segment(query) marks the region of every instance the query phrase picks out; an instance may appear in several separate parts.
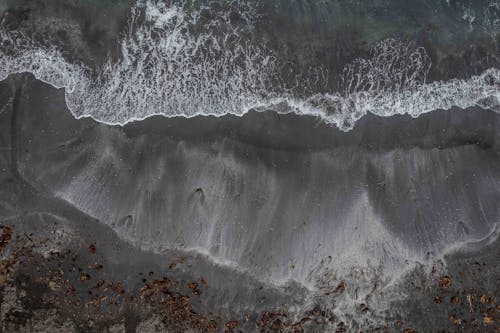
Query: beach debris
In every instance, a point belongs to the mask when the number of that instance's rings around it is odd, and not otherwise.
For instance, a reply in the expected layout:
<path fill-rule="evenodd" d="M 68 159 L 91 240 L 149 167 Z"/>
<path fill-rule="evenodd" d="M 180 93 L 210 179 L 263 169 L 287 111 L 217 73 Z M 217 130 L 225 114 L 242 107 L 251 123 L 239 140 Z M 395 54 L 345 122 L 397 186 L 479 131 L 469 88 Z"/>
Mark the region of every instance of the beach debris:
<path fill-rule="evenodd" d="M 90 269 L 95 270 L 100 270 L 104 267 L 103 266 L 102 264 L 92 264 L 94 265 L 90 265 L 86 266 Z"/>
<path fill-rule="evenodd" d="M 232 320 L 230 321 L 225 323 L 225 331 L 227 332 L 231 332 L 239 326 L 239 322 L 236 320 Z"/>
<path fill-rule="evenodd" d="M 450 287 L 452 283 L 452 279 L 448 276 L 442 276 L 439 281 L 439 286 L 444 289 L 446 289 Z"/>
<path fill-rule="evenodd" d="M 463 321 L 456 316 L 457 315 L 453 315 L 449 317 L 449 319 L 452 323 L 456 325 L 460 325 L 462 322 Z"/>
<path fill-rule="evenodd" d="M 191 290 L 192 294 L 197 296 L 201 294 L 200 293 L 199 286 L 197 282 L 192 282 L 188 283 L 188 288 Z"/>
<path fill-rule="evenodd" d="M 210 320 L 206 327 L 208 332 L 212 333 L 217 331 L 218 327 L 218 325 L 216 321 L 214 320 Z"/>
<path fill-rule="evenodd" d="M 163 293 L 168 293 L 171 282 L 168 278 L 164 277 L 163 279 L 159 280 L 154 280 L 152 283 L 153 286 Z"/>
<path fill-rule="evenodd" d="M 56 291 L 60 290 L 61 286 L 59 282 L 51 280 L 53 281 L 49 281 L 48 285 L 51 290 Z"/>
<path fill-rule="evenodd" d="M 369 311 L 369 307 L 366 304 L 362 303 L 359 306 L 360 310 L 365 313 Z"/>
<path fill-rule="evenodd" d="M 198 281 L 202 288 L 207 288 L 208 286 L 207 282 L 206 281 L 203 277 L 200 277 L 198 280 Z"/>
<path fill-rule="evenodd" d="M 11 239 L 12 235 L 12 230 L 11 228 L 6 226 L 2 226 L 2 231 L 0 237 L 0 252 L 2 252 L 6 247 L 9 243 Z"/>
<path fill-rule="evenodd" d="M 106 281 L 103 279 L 99 279 L 97 283 L 93 286 L 92 285 L 91 289 L 99 289 L 103 286 L 105 285 Z"/>
<path fill-rule="evenodd" d="M 91 279 L 91 276 L 87 273 L 82 272 L 79 277 L 80 281 L 87 281 Z"/>
<path fill-rule="evenodd" d="M 347 328 L 344 322 L 340 322 L 337 326 L 335 333 L 343 333 L 347 332 Z"/>
<path fill-rule="evenodd" d="M 44 291 L 44 302 L 50 306 L 55 306 L 60 309 L 83 309 L 85 316 L 90 316 L 98 321 L 122 315 L 119 311 L 112 315 L 111 311 L 122 308 L 125 303 L 138 309 L 153 309 L 161 318 L 180 331 L 189 331 L 187 327 L 206 332 L 219 332 L 221 328 L 225 332 L 238 332 L 243 329 L 242 323 L 254 321 L 261 332 L 297 333 L 307 331 L 309 325 L 317 325 L 327 331 L 343 333 L 351 330 L 346 324 L 338 321 L 333 315 L 320 308 L 309 311 L 300 319 L 283 307 L 258 314 L 242 314 L 241 319 L 223 318 L 216 318 L 211 314 L 203 315 L 195 312 L 191 303 L 208 285 L 204 277 L 199 277 L 194 280 L 175 280 L 171 276 L 153 279 L 158 272 L 147 271 L 139 276 L 146 281 L 139 285 L 125 287 L 123 282 L 107 280 L 103 274 L 104 267 L 100 264 L 90 260 L 85 255 L 81 256 L 67 249 L 52 250 L 50 241 L 42 242 L 34 235 L 27 238 L 20 234 L 19 245 L 14 231 L 3 228 L 0 231 L 0 244 L 8 243 L 12 248 L 0 267 L 0 285 L 15 283 L 12 277 L 19 269 L 37 273 L 37 283 L 43 284 Z M 490 328 L 497 324 L 497 306 L 494 299 L 483 290 L 461 287 L 457 289 L 449 276 L 444 276 L 439 279 L 439 287 L 445 289 L 449 297 L 439 294 L 431 297 L 435 304 L 441 304 L 448 299 L 461 311 L 449 314 L 449 321 L 466 329 L 486 325 Z M 346 282 L 332 279 L 330 287 L 331 293 L 341 293 L 346 291 Z M 371 311 L 366 303 L 358 303 L 359 314 Z M 460 318 L 464 307 L 474 311 L 470 318 Z M 411 328 L 404 330 L 402 321 L 396 331 L 409 333 L 418 332 Z M 176 265 L 186 261 L 188 257 L 179 257 L 172 263 Z M 81 290 L 83 282 L 95 280 L 92 284 L 88 284 L 87 289 Z M 44 247 L 47 251 L 32 250 L 34 245 Z M 43 257 L 40 252 L 49 254 Z M 379 330 L 384 331 L 383 325 Z"/>
<path fill-rule="evenodd" d="M 336 288 L 335 288 L 334 292 L 339 293 L 343 293 L 345 290 L 345 284 L 342 280 Z"/>
<path fill-rule="evenodd" d="M 180 256 L 175 259 L 177 260 L 175 260 L 169 264 L 168 269 L 173 269 L 177 267 L 177 265 L 182 264 L 186 262 L 187 258 L 186 256 Z"/>
<path fill-rule="evenodd" d="M 492 298 L 484 294 L 483 293 L 480 297 L 480 302 L 484 304 L 488 304 L 492 302 Z"/>
<path fill-rule="evenodd" d="M 473 304 L 472 306 L 473 296 L 470 294 L 468 294 L 466 298 L 467 298 L 468 306 L 469 304 L 469 309 L 472 314 L 473 311 Z"/>

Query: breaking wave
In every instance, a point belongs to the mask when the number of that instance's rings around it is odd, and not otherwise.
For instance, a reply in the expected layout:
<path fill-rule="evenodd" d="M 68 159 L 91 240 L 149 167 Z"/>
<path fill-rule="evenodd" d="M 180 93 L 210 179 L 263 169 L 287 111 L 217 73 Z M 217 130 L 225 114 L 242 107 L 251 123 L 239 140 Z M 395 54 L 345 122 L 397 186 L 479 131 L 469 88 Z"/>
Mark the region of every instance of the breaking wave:
<path fill-rule="evenodd" d="M 426 79 L 431 63 L 426 51 L 410 42 L 389 38 L 375 46 L 366 58 L 356 60 L 346 66 L 339 78 L 338 89 L 329 93 L 313 93 L 316 85 L 328 86 L 326 69 L 315 68 L 306 73 L 295 73 L 292 80 L 284 78 L 284 65 L 269 47 L 255 38 L 253 31 L 258 18 L 252 5 L 236 2 L 228 6 L 192 6 L 149 0 L 139 0 L 131 10 L 128 28 L 119 41 L 120 53 L 119 59 L 107 60 L 100 69 L 91 68 L 77 61 L 70 61 L 55 43 L 42 44 L 18 31 L 11 31 L 2 24 L 0 28 L 0 81 L 15 73 L 32 73 L 36 78 L 59 88 L 65 88 L 66 102 L 75 118 L 91 117 L 100 122 L 116 125 L 121 125 L 155 115 L 191 117 L 202 115 L 222 116 L 228 114 L 240 116 L 251 110 L 273 110 L 279 113 L 295 113 L 301 115 L 313 115 L 344 130 L 350 130 L 359 119 L 369 112 L 381 116 L 400 114 L 418 115 L 438 109 L 478 107 L 498 110 L 500 98 L 500 69 L 489 69 L 480 75 L 469 78 L 427 83 Z"/>

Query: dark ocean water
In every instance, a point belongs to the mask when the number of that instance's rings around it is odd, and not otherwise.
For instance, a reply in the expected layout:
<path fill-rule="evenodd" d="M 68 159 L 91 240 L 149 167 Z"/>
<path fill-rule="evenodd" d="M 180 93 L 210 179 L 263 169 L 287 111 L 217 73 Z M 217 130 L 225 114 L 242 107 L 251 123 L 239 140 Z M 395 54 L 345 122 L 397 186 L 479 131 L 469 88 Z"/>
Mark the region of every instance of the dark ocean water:
<path fill-rule="evenodd" d="M 57 87 L 65 87 L 67 104 L 76 117 L 89 117 L 110 124 L 121 124 L 155 115 L 192 117 L 198 115 L 242 115 L 253 109 L 315 116 L 344 130 L 352 129 L 356 121 L 369 112 L 382 116 L 405 114 L 415 116 L 438 109 L 478 106 L 498 109 L 498 3 L 485 1 L 481 6 L 464 3 L 451 4 L 444 1 L 408 5 L 405 11 L 399 2 L 358 2 L 354 1 L 262 3 L 236 1 L 222 2 L 173 1 L 167 2 L 142 0 L 129 6 L 93 5 L 64 4 L 44 5 L 39 9 L 18 9 L 6 12 L 3 21 L 2 46 L 4 50 L 1 77 L 20 72 L 31 72 L 38 78 Z M 81 16 L 79 11 L 89 11 L 90 17 Z M 101 9 L 101 15 L 90 14 Z"/>
<path fill-rule="evenodd" d="M 119 281 L 128 290 L 137 290 L 143 303 L 145 286 L 159 286 L 137 274 L 164 275 L 170 279 L 208 285 L 201 295 L 188 283 L 193 304 L 187 318 L 155 305 L 145 311 L 142 303 L 106 305 L 113 319 L 103 319 L 98 309 L 81 319 L 67 314 L 70 305 L 52 304 L 35 292 L 37 302 L 22 303 L 30 321 L 12 320 L 10 300 L 1 311 L 3 330 L 33 330 L 41 308 L 55 308 L 67 331 L 105 331 L 115 324 L 127 331 L 210 331 L 199 316 L 216 316 L 219 330 L 283 332 L 364 332 L 368 331 L 411 332 L 465 331 L 493 332 L 498 323 L 500 183 L 499 136 L 500 67 L 499 63 L 500 3 L 496 1 L 144 1 L 0 1 L 0 223 L 33 240 L 33 234 L 49 239 L 50 249 L 40 250 L 40 262 L 19 268 L 13 286 L 23 289 L 19 274 L 40 274 L 38 268 L 54 249 L 76 251 L 80 260 L 90 260 L 86 244 L 97 246 L 102 269 L 99 277 Z M 83 283 L 73 296 L 82 302 L 95 296 Z M 3 298 L 9 300 L 8 288 L 3 286 Z M 59 257 L 59 267 L 66 267 L 66 259 Z M 59 291 L 49 282 L 44 289 Z"/>

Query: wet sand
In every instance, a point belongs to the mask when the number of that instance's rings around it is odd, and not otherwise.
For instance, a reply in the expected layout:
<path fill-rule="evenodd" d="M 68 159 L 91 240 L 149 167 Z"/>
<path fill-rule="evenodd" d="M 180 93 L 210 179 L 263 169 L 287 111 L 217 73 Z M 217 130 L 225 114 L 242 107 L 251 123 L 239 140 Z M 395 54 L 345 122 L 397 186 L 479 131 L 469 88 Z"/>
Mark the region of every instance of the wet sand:
<path fill-rule="evenodd" d="M 449 256 L 444 266 L 438 262 L 446 247 L 488 237 L 498 222 L 498 183 L 500 175 L 497 125 L 500 116 L 494 112 L 474 110 L 435 111 L 415 119 L 405 116 L 363 118 L 351 132 L 343 132 L 308 117 L 251 112 L 243 117 L 172 119 L 156 117 L 122 127 L 109 127 L 89 119 L 75 120 L 65 106 L 62 91 L 36 81 L 27 74 L 1 83 L 3 107 L 0 113 L 1 170 L 0 209 L 4 235 L 1 243 L 21 250 L 2 253 L 15 264 L 2 263 L 3 296 L 2 311 L 4 330 L 29 330 L 40 323 L 40 316 L 54 318 L 53 327 L 64 325 L 63 331 L 106 331 L 111 326 L 120 331 L 142 331 L 147 324 L 152 331 L 186 331 L 187 327 L 197 327 L 198 331 L 210 331 L 215 323 L 219 330 L 287 332 L 301 327 L 307 332 L 370 330 L 387 325 L 388 332 L 414 329 L 420 332 L 446 330 L 492 331 L 497 318 L 498 242 L 473 245 L 474 251 Z M 394 272 L 405 268 L 411 271 L 385 295 L 378 290 Z M 120 288 L 97 286 L 99 279 L 119 283 Z M 86 303 L 86 315 L 71 313 Z M 193 247 L 211 254 L 209 258 L 192 251 Z M 315 292 L 307 291 L 300 283 L 314 286 Z M 381 259 L 380 268 L 372 261 Z"/>
<path fill-rule="evenodd" d="M 500 319 L 500 225 L 500 114 L 476 108 L 432 111 L 415 119 L 405 114 L 382 118 L 369 114 L 358 121 L 352 131 L 345 132 L 314 117 L 251 111 L 243 116 L 172 118 L 156 116 L 120 127 L 106 125 L 88 118 L 76 120 L 65 105 L 64 92 L 34 79 L 31 74 L 15 74 L 0 84 L 0 332 L 397 332 L 497 332 Z M 422 60 L 385 54 L 403 74 L 412 75 L 400 61 L 424 61 L 416 78 L 428 82 L 475 76 L 490 68 L 499 68 L 498 9 L 485 1 L 275 1 L 256 1 L 255 12 L 216 1 L 188 26 L 193 33 L 180 41 L 190 43 L 206 31 L 206 21 L 230 13 L 217 34 L 250 45 L 279 60 L 276 77 L 265 83 L 278 90 L 292 87 L 294 98 L 342 91 L 342 72 L 357 58 L 372 60 L 374 46 L 390 37 L 402 41 L 401 47 L 426 48 Z M 38 57 L 42 68 L 53 66 L 54 81 L 65 69 L 84 68 L 85 74 L 77 79 L 98 77 L 105 62 L 118 63 L 125 57 L 119 41 L 143 26 L 130 24 L 133 0 L 57 0 L 34 1 L 0 0 L 1 32 L 0 57 L 37 49 L 61 51 L 62 57 Z M 168 26 L 141 51 L 160 50 L 170 31 Z M 210 73 L 207 81 L 175 79 L 213 93 L 205 83 L 219 84 Z M 18 42 L 28 42 L 27 50 L 14 48 L 7 32 Z M 153 70 L 170 63 L 169 54 Z M 257 13 L 255 27 L 246 20 Z M 499 83 L 488 77 L 489 90 Z M 103 101 L 125 90 L 115 89 Z M 238 31 L 237 36 L 224 34 L 226 29 Z M 147 24 L 165 24 L 160 18 Z"/>

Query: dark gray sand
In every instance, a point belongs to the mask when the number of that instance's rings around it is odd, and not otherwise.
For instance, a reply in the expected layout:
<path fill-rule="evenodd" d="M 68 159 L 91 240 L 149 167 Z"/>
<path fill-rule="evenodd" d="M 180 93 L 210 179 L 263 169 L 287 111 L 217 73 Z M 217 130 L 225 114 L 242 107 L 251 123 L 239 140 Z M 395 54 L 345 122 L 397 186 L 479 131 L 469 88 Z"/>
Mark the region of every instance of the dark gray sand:
<path fill-rule="evenodd" d="M 405 332 L 500 332 L 500 143 L 499 82 L 500 8 L 495 0 L 358 1 L 350 0 L 189 1 L 165 0 L 0 0 L 0 332 L 286 332 Z M 177 117 L 155 116 L 132 122 L 158 113 Z"/>
<path fill-rule="evenodd" d="M 75 120 L 65 107 L 63 91 L 58 90 L 21 74 L 1 83 L 0 140 L 0 200 L 2 264 L 0 274 L 2 294 L 0 310 L 2 332 L 259 332 L 498 332 L 500 285 L 500 244 L 498 240 L 500 162 L 498 129 L 498 113 L 474 110 L 435 111 L 415 119 L 405 116 L 363 118 L 351 132 L 342 132 L 311 117 L 251 112 L 243 117 L 152 118 L 122 127 L 105 126 L 89 119 Z M 312 252 L 307 247 L 293 254 L 294 243 L 322 242 L 322 234 L 327 245 Z M 360 215 L 352 215 L 352 206 L 362 210 Z M 376 271 L 363 269 L 369 261 Z M 352 243 L 359 250 L 353 258 Z M 203 248 L 210 257 L 194 250 Z M 312 281 L 306 268 L 315 272 Z"/>

